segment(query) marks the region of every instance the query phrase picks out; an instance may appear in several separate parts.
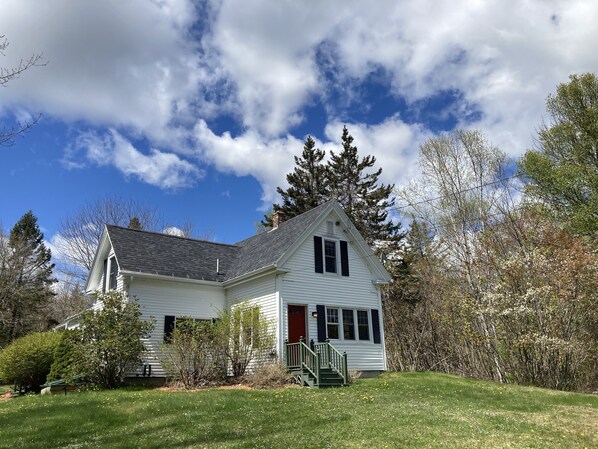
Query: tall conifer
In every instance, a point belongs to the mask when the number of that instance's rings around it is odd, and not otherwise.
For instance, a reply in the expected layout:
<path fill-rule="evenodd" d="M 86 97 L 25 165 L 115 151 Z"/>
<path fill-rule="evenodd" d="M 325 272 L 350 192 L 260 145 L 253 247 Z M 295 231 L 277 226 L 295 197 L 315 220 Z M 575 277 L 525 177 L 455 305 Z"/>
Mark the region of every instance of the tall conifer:
<path fill-rule="evenodd" d="M 305 141 L 301 157 L 294 156 L 295 164 L 294 171 L 286 175 L 286 177 L 289 187 L 285 190 L 278 186 L 276 191 L 280 194 L 283 201 L 281 205 L 277 204 L 273 204 L 273 211 L 283 211 L 287 220 L 301 214 L 325 202 L 327 198 L 327 172 L 326 165 L 322 162 L 325 156 L 325 152 L 316 147 L 314 139 L 309 135 Z M 267 226 L 272 226 L 272 214 L 267 214 L 264 218 L 263 224 Z"/>
<path fill-rule="evenodd" d="M 51 252 L 45 245 L 43 241 L 44 237 L 38 226 L 36 216 L 29 210 L 14 226 L 7 241 L 2 249 L 2 254 L 0 270 L 0 338 L 6 343 L 31 331 L 44 329 L 48 325 L 44 317 L 42 311 L 54 294 L 49 287 L 56 281 L 52 276 L 54 265 L 51 261 Z"/>
<path fill-rule="evenodd" d="M 374 165 L 377 159 L 369 154 L 360 160 L 357 147 L 352 145 L 353 139 L 345 125 L 342 135 L 342 150 L 338 155 L 332 152 L 328 165 L 328 197 L 338 200 L 359 231 L 371 246 L 377 241 L 396 240 L 399 236 L 400 225 L 393 224 L 389 217 L 389 208 L 393 206 L 395 201 L 392 195 L 394 184 L 385 185 L 377 183 L 383 168 L 368 172 Z"/>

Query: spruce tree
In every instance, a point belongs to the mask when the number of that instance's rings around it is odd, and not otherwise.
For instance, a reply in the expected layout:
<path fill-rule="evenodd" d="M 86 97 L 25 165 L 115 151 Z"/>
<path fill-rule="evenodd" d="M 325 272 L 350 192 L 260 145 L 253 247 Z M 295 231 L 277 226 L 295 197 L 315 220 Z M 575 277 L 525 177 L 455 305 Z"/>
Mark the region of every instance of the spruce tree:
<path fill-rule="evenodd" d="M 383 168 L 368 173 L 368 169 L 372 169 L 376 161 L 374 156 L 368 155 L 360 160 L 357 147 L 352 145 L 353 139 L 345 125 L 342 135 L 342 150 L 338 155 L 332 152 L 328 165 L 328 197 L 337 200 L 341 205 L 358 230 L 371 246 L 377 241 L 396 240 L 400 238 L 399 230 L 401 226 L 393 224 L 389 217 L 389 208 L 394 205 L 395 199 L 391 196 L 394 188 L 393 184 L 386 185 L 377 183 Z"/>
<path fill-rule="evenodd" d="M 294 171 L 286 175 L 286 179 L 289 185 L 288 189 L 285 190 L 277 186 L 277 191 L 283 200 L 281 204 L 273 204 L 273 211 L 283 211 L 287 220 L 301 214 L 325 202 L 327 198 L 327 172 L 326 165 L 322 162 L 325 156 L 325 152 L 316 147 L 314 139 L 309 135 L 305 141 L 301 157 L 294 156 L 295 166 Z M 263 225 L 272 227 L 272 214 L 267 214 L 264 218 Z"/>
<path fill-rule="evenodd" d="M 47 327 L 47 323 L 43 315 L 42 311 L 54 294 L 51 290 L 51 286 L 56 280 L 51 276 L 54 265 L 51 261 L 51 252 L 45 245 L 43 241 L 44 237 L 38 226 L 36 217 L 30 210 L 15 224 L 3 249 L 2 265 L 0 267 L 0 297 L 1 337 L 7 343 L 33 330 L 42 330 Z"/>
<path fill-rule="evenodd" d="M 143 226 L 140 221 L 136 216 L 133 216 L 130 220 L 128 226 L 129 229 L 139 230 L 143 230 Z"/>

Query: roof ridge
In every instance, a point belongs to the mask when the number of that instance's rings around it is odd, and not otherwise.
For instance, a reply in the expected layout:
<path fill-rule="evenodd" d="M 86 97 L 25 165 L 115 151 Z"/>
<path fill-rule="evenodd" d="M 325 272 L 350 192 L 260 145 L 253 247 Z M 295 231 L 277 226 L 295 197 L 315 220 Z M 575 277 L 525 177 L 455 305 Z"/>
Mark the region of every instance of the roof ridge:
<path fill-rule="evenodd" d="M 311 213 L 317 209 L 320 208 L 324 209 L 324 206 L 328 206 L 331 202 L 332 203 L 337 201 L 335 199 L 331 199 L 318 205 L 309 210 L 302 213 L 280 223 L 278 227 L 285 227 L 289 223 L 304 216 L 306 214 Z M 254 238 L 265 233 L 270 232 L 278 228 L 270 228 L 258 234 L 255 234 L 239 241 L 234 244 L 235 247 L 246 241 Z"/>
<path fill-rule="evenodd" d="M 126 227 L 107 223 L 106 226 L 120 229 L 128 231 L 135 232 L 157 235 L 161 236 L 174 238 L 182 240 L 186 240 L 196 242 L 206 243 L 237 248 L 237 244 L 233 244 L 217 242 L 207 240 L 203 239 L 199 239 L 191 237 L 180 236 L 168 234 L 156 231 L 153 231 L 134 229 Z"/>

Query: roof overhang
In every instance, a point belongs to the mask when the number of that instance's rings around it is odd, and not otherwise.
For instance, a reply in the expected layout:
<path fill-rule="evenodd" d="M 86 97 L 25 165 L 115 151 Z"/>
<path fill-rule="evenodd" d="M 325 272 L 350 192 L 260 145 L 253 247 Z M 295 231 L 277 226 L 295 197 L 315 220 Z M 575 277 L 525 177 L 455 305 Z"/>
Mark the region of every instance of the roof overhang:
<path fill-rule="evenodd" d="M 290 270 L 282 269 L 273 264 L 248 273 L 242 275 L 235 278 L 224 281 L 222 285 L 226 288 L 246 282 L 247 282 L 260 277 L 271 274 L 286 274 Z"/>
<path fill-rule="evenodd" d="M 109 253 L 112 246 L 107 229 L 107 226 L 104 226 L 100 239 L 88 277 L 85 286 L 85 291 L 88 292 L 95 290 L 95 288 L 92 289 L 91 286 L 95 282 L 99 282 L 102 276 L 103 266 L 98 262 L 102 257 L 100 256 L 106 253 Z"/>
<path fill-rule="evenodd" d="M 130 279 L 137 278 L 150 279 L 163 281 L 178 282 L 215 286 L 221 287 L 224 283 L 217 281 L 213 281 L 198 279 L 191 278 L 162 275 L 155 273 L 138 272 L 136 271 L 121 270 L 120 273 L 123 276 L 129 277 Z"/>

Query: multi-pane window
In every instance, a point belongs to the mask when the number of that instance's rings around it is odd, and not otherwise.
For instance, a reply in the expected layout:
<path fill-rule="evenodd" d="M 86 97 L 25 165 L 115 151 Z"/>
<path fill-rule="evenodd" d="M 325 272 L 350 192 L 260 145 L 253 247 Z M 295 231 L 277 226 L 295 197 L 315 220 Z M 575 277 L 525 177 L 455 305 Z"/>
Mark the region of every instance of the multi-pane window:
<path fill-rule="evenodd" d="M 117 279 L 118 267 L 115 256 L 111 256 L 109 264 L 110 268 L 109 279 L 109 285 L 108 289 L 113 290 L 117 288 Z"/>
<path fill-rule="evenodd" d="M 359 340 L 370 340 L 369 331 L 369 326 L 368 311 L 362 310 L 357 310 L 357 316 L 358 334 Z"/>
<path fill-rule="evenodd" d="M 335 308 L 327 308 L 326 312 L 327 326 L 327 335 L 329 339 L 339 339 L 339 310 Z"/>
<path fill-rule="evenodd" d="M 325 265 L 325 271 L 331 273 L 336 273 L 337 271 L 336 241 L 325 240 L 324 243 Z"/>
<path fill-rule="evenodd" d="M 339 313 L 339 308 L 326 308 L 327 335 L 329 339 L 356 340 L 366 341 L 370 340 L 370 317 L 368 310 L 345 309 L 341 309 Z M 338 334 L 340 329 L 342 329 L 342 333 Z"/>
<path fill-rule="evenodd" d="M 181 332 L 192 331 L 194 326 L 198 324 L 209 326 L 215 323 L 219 319 L 215 318 L 210 319 L 200 318 L 195 318 L 187 316 L 183 316 L 179 317 L 167 315 L 164 320 L 164 342 L 169 344 L 172 340 L 172 334 L 177 327 Z"/>
<path fill-rule="evenodd" d="M 354 310 L 350 309 L 342 309 L 343 321 L 343 336 L 344 340 L 355 340 L 355 329 L 354 314 Z"/>

